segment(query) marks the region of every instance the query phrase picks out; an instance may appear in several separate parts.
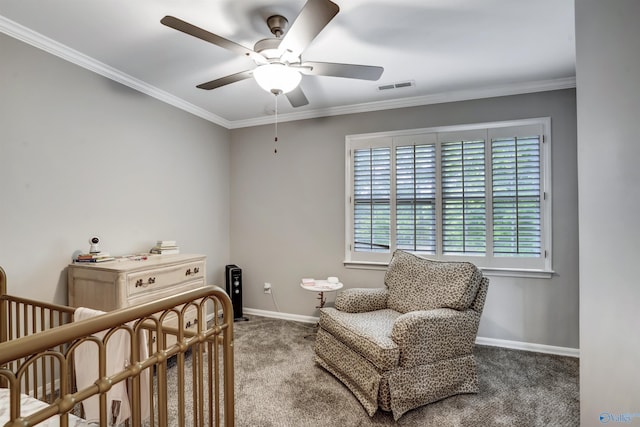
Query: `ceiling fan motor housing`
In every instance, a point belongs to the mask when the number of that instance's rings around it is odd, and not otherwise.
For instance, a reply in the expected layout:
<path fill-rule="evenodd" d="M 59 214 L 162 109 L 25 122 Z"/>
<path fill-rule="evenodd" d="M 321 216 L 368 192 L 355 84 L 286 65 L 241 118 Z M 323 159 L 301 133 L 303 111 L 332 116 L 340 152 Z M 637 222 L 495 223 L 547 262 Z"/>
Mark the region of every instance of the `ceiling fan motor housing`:
<path fill-rule="evenodd" d="M 288 20 L 284 17 L 280 15 L 274 15 L 267 18 L 267 24 L 272 34 L 274 34 L 279 39 L 284 33 L 288 24 Z"/>
<path fill-rule="evenodd" d="M 282 39 L 274 38 L 266 38 L 258 41 L 254 46 L 254 51 L 261 54 L 269 60 L 273 59 L 277 59 L 280 55 L 278 49 Z"/>

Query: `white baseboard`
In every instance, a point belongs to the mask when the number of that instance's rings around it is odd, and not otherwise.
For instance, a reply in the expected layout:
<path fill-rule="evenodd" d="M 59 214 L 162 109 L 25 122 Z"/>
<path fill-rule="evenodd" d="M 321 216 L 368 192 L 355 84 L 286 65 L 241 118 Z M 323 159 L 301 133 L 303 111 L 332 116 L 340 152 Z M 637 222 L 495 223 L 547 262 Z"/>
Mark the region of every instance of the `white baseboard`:
<path fill-rule="evenodd" d="M 319 319 L 318 317 L 308 316 L 293 314 L 279 312 L 269 311 L 257 309 L 247 308 L 243 308 L 243 313 L 259 316 L 287 320 L 302 322 L 307 323 L 317 323 Z"/>
<path fill-rule="evenodd" d="M 491 338 L 477 337 L 476 344 L 488 346 L 493 346 L 535 352 L 579 358 L 580 354 L 579 349 L 546 345 L 542 344 L 524 342 Z M 248 308 L 243 308 L 243 312 L 247 314 L 265 317 L 309 323 L 317 323 L 319 319 L 318 317 L 300 315 Z"/>
<path fill-rule="evenodd" d="M 482 337 L 477 337 L 476 344 L 489 346 L 493 346 L 528 351 L 579 358 L 580 356 L 580 349 L 555 346 L 533 343 L 524 342 Z"/>

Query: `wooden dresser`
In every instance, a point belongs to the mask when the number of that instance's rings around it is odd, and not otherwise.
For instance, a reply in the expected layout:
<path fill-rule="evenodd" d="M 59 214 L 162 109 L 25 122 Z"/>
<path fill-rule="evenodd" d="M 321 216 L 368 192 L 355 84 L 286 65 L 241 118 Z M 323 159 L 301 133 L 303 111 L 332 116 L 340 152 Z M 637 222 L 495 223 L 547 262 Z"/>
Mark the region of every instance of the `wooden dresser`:
<path fill-rule="evenodd" d="M 68 304 L 73 307 L 85 307 L 105 311 L 109 311 L 124 307 L 140 304 L 201 287 L 206 286 L 206 259 L 204 255 L 177 254 L 173 255 L 151 255 L 145 260 L 134 261 L 130 260 L 122 261 L 118 260 L 100 263 L 75 263 L 68 266 Z M 195 329 L 198 317 L 194 309 L 186 314 L 184 321 L 186 329 Z M 164 323 L 177 328 L 177 318 L 174 316 Z"/>

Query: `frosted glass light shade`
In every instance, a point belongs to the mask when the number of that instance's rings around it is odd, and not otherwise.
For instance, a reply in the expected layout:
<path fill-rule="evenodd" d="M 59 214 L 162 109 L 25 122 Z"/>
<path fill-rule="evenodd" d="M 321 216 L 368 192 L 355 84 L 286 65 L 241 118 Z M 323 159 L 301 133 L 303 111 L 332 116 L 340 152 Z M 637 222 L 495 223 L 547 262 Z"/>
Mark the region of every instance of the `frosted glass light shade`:
<path fill-rule="evenodd" d="M 263 88 L 265 91 L 273 93 L 286 93 L 296 88 L 299 84 L 302 77 L 300 73 L 296 70 L 279 63 L 270 63 L 272 64 L 261 65 L 254 69 L 253 76 L 259 86 Z"/>

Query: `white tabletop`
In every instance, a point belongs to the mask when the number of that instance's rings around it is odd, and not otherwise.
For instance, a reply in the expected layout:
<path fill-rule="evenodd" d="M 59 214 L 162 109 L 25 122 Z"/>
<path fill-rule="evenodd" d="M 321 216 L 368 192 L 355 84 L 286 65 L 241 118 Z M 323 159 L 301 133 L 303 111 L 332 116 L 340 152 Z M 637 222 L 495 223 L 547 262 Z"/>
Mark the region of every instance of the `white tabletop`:
<path fill-rule="evenodd" d="M 303 282 L 299 285 L 304 289 L 310 291 L 318 292 L 335 291 L 341 289 L 344 285 L 340 282 L 336 283 L 330 282 L 326 280 L 317 280 L 317 279 L 312 282 Z"/>

